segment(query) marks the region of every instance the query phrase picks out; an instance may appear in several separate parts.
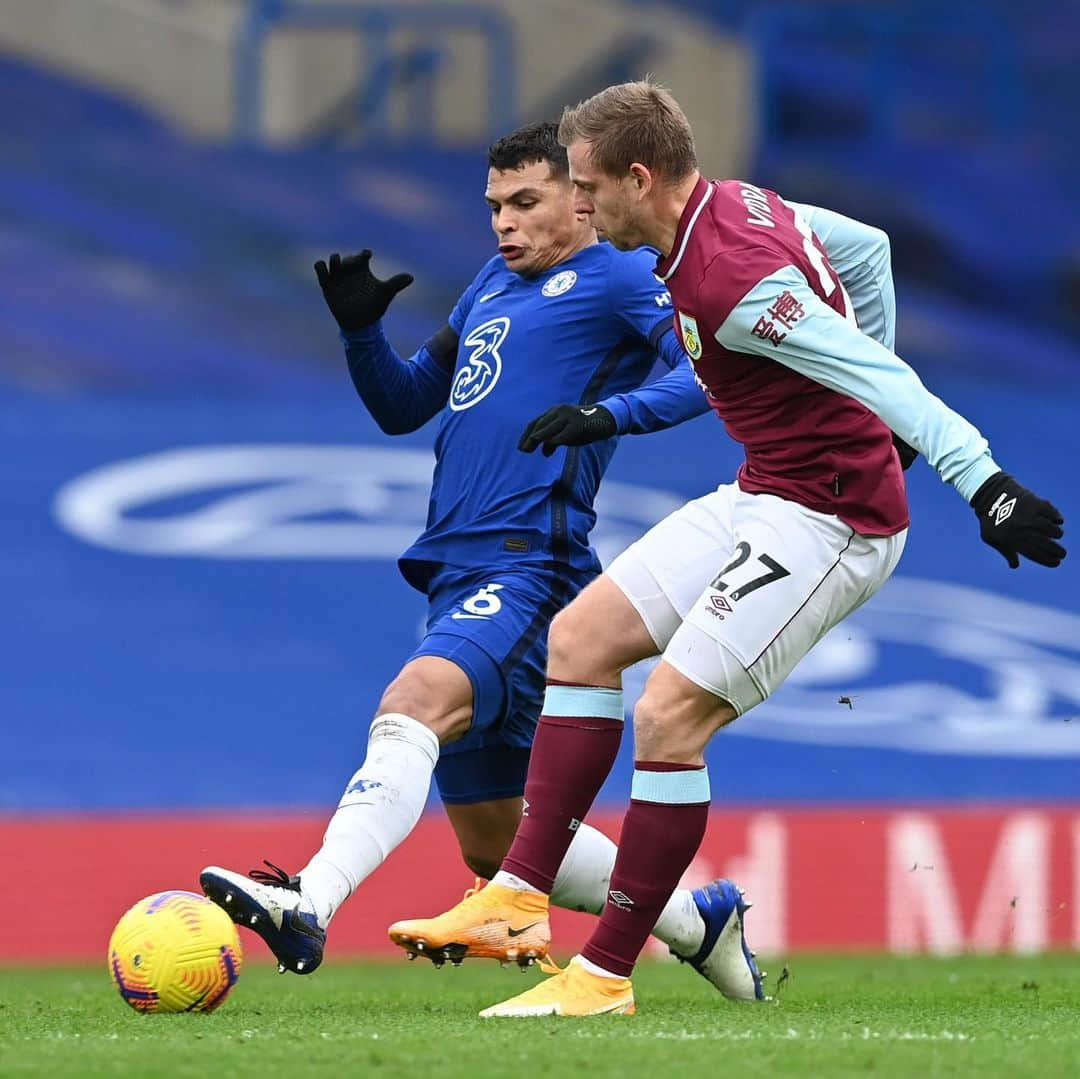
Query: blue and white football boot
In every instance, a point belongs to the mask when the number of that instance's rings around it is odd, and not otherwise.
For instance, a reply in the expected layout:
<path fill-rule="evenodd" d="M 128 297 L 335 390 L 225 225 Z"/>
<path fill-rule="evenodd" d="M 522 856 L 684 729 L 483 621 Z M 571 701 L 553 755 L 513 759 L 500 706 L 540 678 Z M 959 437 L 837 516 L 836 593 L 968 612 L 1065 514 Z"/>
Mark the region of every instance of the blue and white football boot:
<path fill-rule="evenodd" d="M 727 879 L 718 879 L 692 891 L 692 897 L 705 924 L 704 940 L 698 952 L 692 957 L 675 956 L 682 962 L 688 963 L 721 992 L 723 996 L 731 1000 L 762 1001 L 767 999 L 762 983 L 767 974 L 758 970 L 754 954 L 748 947 L 744 933 L 744 915 L 751 905 L 744 900 L 743 891 Z"/>
<path fill-rule="evenodd" d="M 246 876 L 215 866 L 206 867 L 199 876 L 203 893 L 225 911 L 235 923 L 251 929 L 264 940 L 277 959 L 279 974 L 288 970 L 300 974 L 311 974 L 322 962 L 327 931 L 319 925 L 316 914 L 302 894 L 299 877 L 290 875 L 270 862 L 265 861 L 271 872 L 255 868 Z"/>

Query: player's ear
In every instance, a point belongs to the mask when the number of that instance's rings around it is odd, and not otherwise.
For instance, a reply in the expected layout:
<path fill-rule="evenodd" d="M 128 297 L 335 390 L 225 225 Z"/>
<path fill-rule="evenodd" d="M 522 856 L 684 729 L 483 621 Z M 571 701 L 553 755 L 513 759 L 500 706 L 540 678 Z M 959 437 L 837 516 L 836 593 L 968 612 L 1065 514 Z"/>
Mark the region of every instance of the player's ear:
<path fill-rule="evenodd" d="M 638 162 L 634 162 L 629 167 L 629 181 L 636 193 L 643 195 L 647 194 L 653 185 L 654 180 L 651 172 L 648 167 Z"/>

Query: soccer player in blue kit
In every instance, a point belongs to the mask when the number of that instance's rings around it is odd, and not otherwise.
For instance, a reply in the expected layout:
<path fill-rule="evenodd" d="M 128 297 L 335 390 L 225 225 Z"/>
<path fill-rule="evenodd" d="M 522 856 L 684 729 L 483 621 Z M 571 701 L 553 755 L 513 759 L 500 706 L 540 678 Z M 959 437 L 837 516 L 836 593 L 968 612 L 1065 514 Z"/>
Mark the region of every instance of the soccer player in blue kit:
<path fill-rule="evenodd" d="M 496 872 L 518 825 L 532 738 L 544 695 L 547 625 L 601 569 L 588 540 L 596 492 L 620 435 L 661 430 L 709 410 L 673 327 L 669 294 L 655 276 L 652 252 L 620 252 L 599 240 L 588 220 L 575 214 L 567 160 L 553 122 L 523 128 L 491 146 L 486 196 L 500 249 L 468 286 L 444 326 L 408 360 L 400 359 L 384 336 L 380 321 L 394 296 L 413 281 L 406 273 L 383 282 L 371 273 L 369 251 L 315 265 L 319 283 L 341 330 L 352 381 L 371 414 L 387 434 L 410 433 L 441 414 L 427 527 L 398 563 L 406 580 L 429 597 L 426 635 L 383 695 L 369 733 L 366 760 L 349 780 L 321 848 L 295 877 L 273 866 L 245 875 L 213 866 L 201 873 L 202 889 L 238 922 L 260 933 L 284 969 L 307 975 L 322 962 L 327 925 L 339 906 L 415 827 L 425 803 L 433 773 L 466 863 L 484 878 Z M 734 884 L 721 880 L 695 890 L 678 889 L 657 923 L 655 935 L 730 997 L 760 996 L 760 981 L 740 931 L 720 936 L 734 909 L 745 907 Z M 600 912 L 617 851 L 610 839 L 581 821 L 552 892 L 555 905 Z M 523 966 L 541 956 L 524 926 L 516 959 Z M 671 371 L 643 387 L 659 354 Z M 437 964 L 457 958 L 450 949 L 430 956 Z"/>

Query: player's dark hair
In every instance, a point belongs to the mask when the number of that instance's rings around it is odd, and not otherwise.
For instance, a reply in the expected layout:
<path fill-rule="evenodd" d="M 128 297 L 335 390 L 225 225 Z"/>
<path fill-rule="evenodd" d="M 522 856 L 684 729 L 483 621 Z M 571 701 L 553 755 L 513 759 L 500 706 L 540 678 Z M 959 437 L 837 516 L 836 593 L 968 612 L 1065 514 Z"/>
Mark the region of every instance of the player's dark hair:
<path fill-rule="evenodd" d="M 590 161 L 603 172 L 616 177 L 624 176 L 634 162 L 644 165 L 666 181 L 676 182 L 690 175 L 697 167 L 696 153 L 690 123 L 669 90 L 647 78 L 643 80 L 611 86 L 575 106 L 567 106 L 559 124 L 559 140 L 565 146 L 580 138 L 590 143 Z"/>
<path fill-rule="evenodd" d="M 558 141 L 558 124 L 552 120 L 526 125 L 499 139 L 488 148 L 488 166 L 499 171 L 515 170 L 534 163 L 547 162 L 556 176 L 568 176 L 569 168 L 566 148 Z"/>

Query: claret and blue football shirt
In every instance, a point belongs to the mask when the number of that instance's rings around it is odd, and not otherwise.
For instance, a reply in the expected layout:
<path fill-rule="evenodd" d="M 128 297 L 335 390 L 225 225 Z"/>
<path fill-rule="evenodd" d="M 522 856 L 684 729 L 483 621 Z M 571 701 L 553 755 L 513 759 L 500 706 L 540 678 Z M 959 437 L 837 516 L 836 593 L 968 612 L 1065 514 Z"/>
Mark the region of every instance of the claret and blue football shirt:
<path fill-rule="evenodd" d="M 881 293 L 879 309 L 866 305 L 866 333 L 858 324 L 856 311 L 831 255 L 848 260 L 851 278 L 876 277 L 874 245 L 866 262 L 846 250 L 848 236 L 832 214 L 822 220 L 822 229 L 835 233 L 831 244 L 821 242 L 800 207 L 748 182 L 698 180 L 681 217 L 672 250 L 655 268 L 674 296 L 679 331 L 710 402 L 733 438 L 744 446 L 747 457 L 736 478 L 742 490 L 788 498 L 818 512 L 835 515 L 864 535 L 893 535 L 908 526 L 908 508 L 900 463 L 892 443 L 891 430 L 920 452 L 967 500 L 997 468 L 981 433 L 927 390 L 916 375 L 884 342 L 892 336 L 891 294 Z"/>

